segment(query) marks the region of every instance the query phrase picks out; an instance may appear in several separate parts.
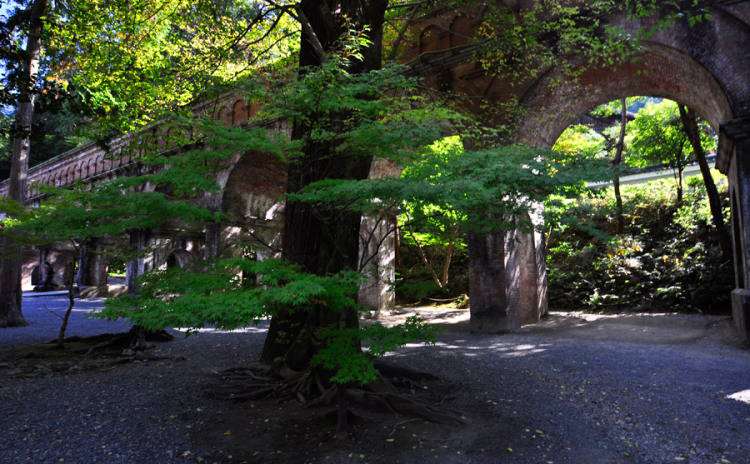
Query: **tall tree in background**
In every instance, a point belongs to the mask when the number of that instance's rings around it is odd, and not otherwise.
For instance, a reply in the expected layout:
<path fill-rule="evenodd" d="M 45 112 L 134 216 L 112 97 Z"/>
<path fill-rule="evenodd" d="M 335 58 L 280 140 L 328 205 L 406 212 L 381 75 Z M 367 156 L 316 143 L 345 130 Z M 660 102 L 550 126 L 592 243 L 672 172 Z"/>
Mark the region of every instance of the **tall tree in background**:
<path fill-rule="evenodd" d="M 19 29 L 25 32 L 26 47 L 23 51 L 17 50 L 21 57 L 18 61 L 19 67 L 11 72 L 12 85 L 17 91 L 16 118 L 12 136 L 12 151 L 9 196 L 23 206 L 25 200 L 29 158 L 31 149 L 30 142 L 31 126 L 33 118 L 37 74 L 39 67 L 43 26 L 43 19 L 47 6 L 47 0 L 35 0 L 24 9 L 18 9 L 1 27 L 5 41 L 18 40 Z M 0 264 L 0 327 L 22 326 L 27 324 L 21 312 L 22 295 L 21 290 L 21 249 L 12 243 L 12 238 L 6 238 L 2 246 L 4 256 Z"/>
<path fill-rule="evenodd" d="M 617 228 L 617 234 L 624 234 L 624 221 L 622 195 L 620 189 L 620 180 L 619 169 L 622 162 L 627 124 L 628 119 L 627 112 L 627 102 L 625 97 L 620 100 L 620 124 L 618 141 L 616 145 L 614 158 L 612 164 L 615 169 L 613 181 L 613 185 L 616 202 Z"/>
<path fill-rule="evenodd" d="M 632 132 L 628 135 L 631 151 L 629 155 L 629 163 L 636 167 L 644 167 L 665 164 L 673 169 L 676 181 L 677 191 L 676 206 L 681 205 L 683 198 L 683 172 L 690 160 L 690 153 L 686 148 L 687 136 L 683 130 L 676 102 L 665 100 L 659 103 L 647 105 L 639 111 L 630 125 Z"/>
<path fill-rule="evenodd" d="M 731 238 L 724 223 L 721 201 L 709 167 L 701 138 L 702 133 L 699 126 L 696 113 L 691 109 L 678 103 L 678 108 L 683 128 L 692 147 L 694 155 L 698 161 L 702 176 L 705 185 L 713 222 L 719 236 L 719 241 L 725 260 L 732 262 Z"/>

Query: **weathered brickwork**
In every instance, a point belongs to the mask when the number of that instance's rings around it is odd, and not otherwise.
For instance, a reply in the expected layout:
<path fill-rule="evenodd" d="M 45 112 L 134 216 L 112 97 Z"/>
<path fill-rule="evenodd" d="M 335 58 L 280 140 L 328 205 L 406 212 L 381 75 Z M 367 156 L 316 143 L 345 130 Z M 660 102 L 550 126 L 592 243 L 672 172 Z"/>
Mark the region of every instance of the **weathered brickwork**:
<path fill-rule="evenodd" d="M 550 147 L 565 128 L 595 106 L 625 96 L 645 95 L 669 98 L 691 106 L 720 133 L 718 167 L 729 176 L 736 261 L 735 320 L 742 334 L 750 335 L 750 264 L 750 162 L 750 130 L 745 122 L 750 118 L 750 2 L 714 1 L 710 20 L 692 27 L 685 22 L 660 30 L 648 40 L 637 62 L 606 69 L 587 69 L 579 82 L 569 82 L 555 67 L 523 82 L 510 82 L 486 73 L 476 61 L 471 40 L 482 19 L 482 10 L 459 12 L 443 9 L 416 21 L 410 34 L 412 46 L 403 52 L 402 60 L 432 88 L 462 95 L 467 107 L 492 125 L 507 122 L 500 113 L 483 111 L 489 105 L 498 108 L 510 101 L 518 101 L 521 111 L 513 132 L 514 139 L 537 147 Z M 473 310 L 477 315 L 476 331 L 513 330 L 521 324 L 534 322 L 546 312 L 546 272 L 544 238 L 538 233 L 515 232 L 474 238 L 476 259 L 471 264 Z M 188 253 L 198 256 L 207 248 L 226 245 L 239 236 L 251 234 L 274 246 L 258 255 L 270 256 L 278 252 L 280 223 L 285 180 L 284 166 L 265 154 L 251 153 L 235 157 L 230 167 L 216 176 L 222 192 L 204 197 L 204 205 L 227 214 L 230 219 L 221 229 L 196 238 L 191 248 L 169 246 L 173 264 L 187 260 Z M 40 200 L 33 182 L 66 186 L 77 181 L 88 182 L 138 171 L 137 156 L 109 157 L 96 145 L 88 145 L 70 151 L 31 170 L 30 198 Z M 392 296 L 378 287 L 392 276 L 392 245 L 388 241 L 381 258 L 375 260 L 371 275 L 377 285 L 360 292 L 375 310 L 392 305 Z M 257 106 L 239 98 L 228 97 L 206 104 L 203 110 L 228 124 L 241 125 L 257 111 Z M 615 16 L 607 21 L 631 32 L 652 25 L 654 20 L 629 21 Z M 164 145 L 169 138 L 169 129 L 157 127 L 141 135 Z M 114 153 L 134 140 L 127 136 L 114 144 Z M 363 220 L 363 232 L 375 226 Z M 516 2 L 521 8 L 534 0 Z M 8 187 L 1 184 L 0 196 Z M 535 211 L 535 222 L 542 220 Z"/>
<path fill-rule="evenodd" d="M 711 19 L 691 27 L 686 21 L 677 23 L 672 27 L 658 30 L 644 46 L 636 61 L 605 69 L 587 69 L 578 82 L 572 82 L 557 68 L 546 69 L 536 78 L 512 83 L 484 72 L 474 60 L 470 38 L 482 20 L 482 8 L 470 13 L 441 10 L 421 20 L 415 27 L 414 37 L 419 38 L 405 54 L 410 65 L 434 89 L 452 91 L 464 97 L 467 107 L 490 124 L 508 123 L 511 119 L 501 113 L 487 112 L 482 108 L 498 107 L 515 100 L 520 108 L 512 128 L 513 139 L 534 146 L 546 148 L 552 146 L 563 130 L 597 105 L 626 96 L 657 96 L 675 100 L 692 107 L 718 131 L 724 125 L 750 116 L 750 3 L 717 1 L 711 4 Z M 513 329 L 524 322 L 532 322 L 546 310 L 546 270 L 544 260 L 544 240 L 517 232 L 505 237 L 475 238 L 476 259 L 471 268 L 473 301 L 477 306 L 477 330 L 493 330 Z M 750 168 L 745 160 L 750 158 L 748 143 L 727 136 L 730 131 L 720 131 L 718 166 L 729 176 L 732 191 L 737 283 L 735 294 L 735 318 L 740 332 L 750 338 L 750 302 L 750 278 L 746 270 L 750 268 Z M 631 33 L 654 24 L 655 18 L 630 21 L 622 17 L 611 17 L 607 22 Z M 488 249 L 499 255 L 494 260 L 487 258 Z M 487 313 L 500 313 L 500 317 L 490 318 Z M 516 2 L 521 9 L 530 1 Z"/>

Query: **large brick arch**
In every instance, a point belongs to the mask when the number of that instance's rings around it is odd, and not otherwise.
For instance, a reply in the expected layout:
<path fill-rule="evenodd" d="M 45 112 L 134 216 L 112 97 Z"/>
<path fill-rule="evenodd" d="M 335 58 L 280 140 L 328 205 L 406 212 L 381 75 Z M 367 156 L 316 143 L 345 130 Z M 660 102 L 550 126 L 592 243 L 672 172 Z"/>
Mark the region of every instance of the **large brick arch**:
<path fill-rule="evenodd" d="M 464 51 L 453 49 L 465 43 L 466 37 L 481 24 L 481 12 L 444 11 L 421 20 L 415 25 L 418 42 L 404 52 L 404 59 L 415 65 L 427 85 L 440 88 L 452 88 L 475 103 L 470 109 L 478 113 L 483 111 L 478 102 L 502 104 L 514 99 L 520 101 L 523 111 L 521 138 L 525 138 L 524 133 L 544 132 L 537 137 L 545 144 L 553 143 L 561 122 L 551 120 L 551 127 L 544 124 L 544 115 L 555 115 L 561 120 L 573 120 L 597 104 L 625 96 L 644 95 L 662 96 L 677 100 L 694 108 L 716 128 L 724 121 L 750 115 L 750 53 L 750 5 L 741 3 L 727 6 L 717 2 L 711 7 L 711 19 L 689 27 L 687 20 L 659 30 L 644 44 L 640 62 L 625 64 L 615 69 L 590 69 L 582 78 L 585 88 L 574 86 L 568 82 L 556 88 L 549 88 L 553 79 L 567 81 L 556 69 L 546 69 L 540 78 L 510 85 L 502 77 L 489 75 L 476 67 L 472 50 Z M 624 32 L 634 35 L 640 30 L 653 26 L 658 18 L 630 21 L 619 16 L 607 19 L 608 24 L 621 27 Z M 455 80 L 448 87 L 443 81 L 446 75 Z"/>
<path fill-rule="evenodd" d="M 232 125 L 236 125 L 235 126 L 243 124 L 247 121 L 250 115 L 249 112 L 249 108 L 244 99 L 238 99 L 233 103 L 232 108 Z"/>
<path fill-rule="evenodd" d="M 566 127 L 597 105 L 626 96 L 647 95 L 669 98 L 691 106 L 721 132 L 719 167 L 728 174 L 735 204 L 733 211 L 739 275 L 733 305 L 738 328 L 750 338 L 750 208 L 750 160 L 750 133 L 750 36 L 750 3 L 713 2 L 711 19 L 691 27 L 686 20 L 657 30 L 642 47 L 637 60 L 611 68 L 586 70 L 578 81 L 569 80 L 557 67 L 543 70 L 538 77 L 512 82 L 487 72 L 476 65 L 476 56 L 470 44 L 462 47 L 465 31 L 476 31 L 482 20 L 482 12 L 439 11 L 418 21 L 413 34 L 420 41 L 404 52 L 403 57 L 424 80 L 425 85 L 438 90 L 454 90 L 469 111 L 475 112 L 486 124 L 506 124 L 508 140 L 540 147 L 550 147 Z M 512 241 L 498 233 L 473 240 L 470 246 L 470 279 L 480 283 L 472 287 L 472 327 L 479 331 L 508 329 L 529 314 L 535 316 L 544 312 L 546 304 L 546 278 L 544 238 L 520 234 Z M 613 16 L 603 21 L 633 35 L 653 25 L 658 18 L 627 20 L 622 16 Z M 498 313 L 486 327 L 474 324 L 475 303 L 478 315 Z M 491 265 L 499 260 L 507 265 L 500 274 Z M 504 309 L 497 306 L 496 301 L 512 301 Z M 517 112 L 506 112 L 515 105 Z M 578 57 L 566 57 L 575 63 Z"/>
<path fill-rule="evenodd" d="M 633 64 L 624 64 L 614 69 L 594 69 L 583 74 L 580 82 L 553 86 L 548 84 L 561 76 L 554 72 L 548 73 L 524 95 L 522 101 L 523 121 L 518 132 L 519 140 L 532 146 L 551 147 L 563 130 L 580 118 L 584 114 L 598 105 L 623 97 L 636 96 L 653 96 L 671 99 L 693 108 L 717 130 L 722 122 L 733 118 L 733 113 L 728 96 L 717 79 L 702 65 L 684 52 L 658 44 L 649 44 L 648 50 L 638 56 L 638 61 Z"/>

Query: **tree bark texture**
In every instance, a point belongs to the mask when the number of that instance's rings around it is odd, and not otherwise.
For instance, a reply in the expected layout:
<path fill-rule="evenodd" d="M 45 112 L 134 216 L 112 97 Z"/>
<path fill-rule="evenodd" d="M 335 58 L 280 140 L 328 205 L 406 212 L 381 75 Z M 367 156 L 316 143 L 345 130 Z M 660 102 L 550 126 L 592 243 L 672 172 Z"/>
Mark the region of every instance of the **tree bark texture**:
<path fill-rule="evenodd" d="M 298 264 L 307 272 L 322 275 L 332 274 L 344 270 L 358 268 L 360 214 L 335 210 L 318 205 L 288 201 L 285 207 L 285 220 L 283 234 L 283 256 L 287 261 Z M 382 28 L 387 0 L 365 0 L 342 2 L 327 0 L 303 0 L 298 8 L 307 23 L 303 29 L 299 67 L 320 66 L 326 58 L 319 51 L 330 52 L 346 30 L 345 18 L 354 27 L 369 26 L 372 45 L 363 51 L 364 59 L 353 63 L 349 71 L 353 73 L 363 73 L 381 67 Z M 334 324 L 341 328 L 358 326 L 358 316 L 354 311 L 337 313 L 321 306 L 288 314 L 280 314 L 273 318 L 261 358 L 267 363 L 281 359 L 290 369 L 301 370 L 307 368 L 317 349 L 314 334 L 316 329 Z M 369 173 L 371 158 L 336 153 L 333 145 L 308 140 L 303 148 L 304 154 L 301 159 L 290 166 L 288 172 L 287 191 L 293 193 L 316 181 L 328 178 L 351 179 L 366 179 Z M 315 124 L 314 117 L 311 123 L 296 123 L 291 132 L 294 139 L 304 139 Z"/>
<path fill-rule="evenodd" d="M 22 81 L 20 85 L 13 139 L 9 193 L 9 197 L 24 205 L 26 192 L 30 146 L 30 136 L 33 117 L 35 96 L 35 83 L 39 65 L 39 58 L 41 47 L 41 37 L 43 26 L 43 18 L 47 5 L 47 0 L 37 0 L 30 6 L 30 26 L 27 38 L 26 53 L 22 67 Z M 0 264 L 0 327 L 27 326 L 27 323 L 21 312 L 22 297 L 21 280 L 22 248 L 14 243 L 12 237 L 6 236 L 2 241 L 3 258 Z"/>
<path fill-rule="evenodd" d="M 719 240 L 723 255 L 726 260 L 731 262 L 733 258 L 732 253 L 732 244 L 730 235 L 724 223 L 722 211 L 721 202 L 717 188 L 713 180 L 706 158 L 706 154 L 702 146 L 695 112 L 691 109 L 687 108 L 682 105 L 678 105 L 682 124 L 699 165 L 706 189 L 713 222 L 719 236 Z"/>

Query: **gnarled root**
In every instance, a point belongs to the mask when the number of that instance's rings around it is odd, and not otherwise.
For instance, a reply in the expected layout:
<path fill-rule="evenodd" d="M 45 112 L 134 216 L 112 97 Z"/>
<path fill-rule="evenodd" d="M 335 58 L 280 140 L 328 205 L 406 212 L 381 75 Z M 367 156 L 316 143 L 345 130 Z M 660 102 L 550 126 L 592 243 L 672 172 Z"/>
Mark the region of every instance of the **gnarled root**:
<path fill-rule="evenodd" d="M 238 401 L 261 400 L 275 397 L 281 401 L 295 399 L 306 408 L 336 405 L 336 413 L 339 419 L 337 435 L 344 429 L 340 421 L 351 414 L 351 408 L 356 406 L 387 411 L 391 413 L 420 418 L 432 422 L 448 424 L 466 424 L 468 420 L 457 412 L 442 406 L 447 397 L 438 398 L 430 397 L 425 393 L 424 381 L 436 381 L 436 376 L 395 366 L 381 364 L 377 366 L 381 377 L 378 381 L 362 386 L 329 385 L 321 379 L 319 371 L 311 370 L 300 372 L 284 367 L 274 367 L 266 365 L 256 365 L 244 368 L 232 368 L 216 373 L 222 381 L 217 390 L 219 396 Z"/>
<path fill-rule="evenodd" d="M 161 342 L 170 341 L 174 339 L 172 335 L 165 331 L 148 331 L 142 327 L 135 325 L 128 332 L 113 334 L 108 333 L 89 337 L 69 337 L 64 340 L 65 343 L 76 342 L 90 343 L 92 345 L 85 354 L 90 355 L 98 353 L 111 352 L 127 356 L 134 356 L 137 352 L 147 350 L 153 348 L 152 344 L 146 343 L 156 341 Z"/>

